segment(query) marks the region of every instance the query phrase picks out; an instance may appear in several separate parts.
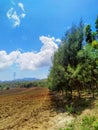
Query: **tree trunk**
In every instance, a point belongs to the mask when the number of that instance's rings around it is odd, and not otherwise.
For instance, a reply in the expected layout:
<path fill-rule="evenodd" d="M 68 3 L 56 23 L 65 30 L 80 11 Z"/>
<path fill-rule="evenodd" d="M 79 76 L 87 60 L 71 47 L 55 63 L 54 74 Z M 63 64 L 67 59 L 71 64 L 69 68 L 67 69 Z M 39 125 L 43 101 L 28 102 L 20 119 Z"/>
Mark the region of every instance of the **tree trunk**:
<path fill-rule="evenodd" d="M 79 100 L 81 98 L 80 89 L 79 85 L 78 87 L 78 94 Z"/>
<path fill-rule="evenodd" d="M 72 100 L 72 88 L 70 86 L 71 98 Z"/>
<path fill-rule="evenodd" d="M 94 89 L 94 83 L 92 89 L 92 95 L 93 93 L 92 97 L 95 98 Z"/>
<path fill-rule="evenodd" d="M 68 95 L 67 87 L 65 91 L 66 91 L 66 98 Z"/>
<path fill-rule="evenodd" d="M 93 98 L 95 98 L 94 92 L 94 88 L 93 91 Z"/>

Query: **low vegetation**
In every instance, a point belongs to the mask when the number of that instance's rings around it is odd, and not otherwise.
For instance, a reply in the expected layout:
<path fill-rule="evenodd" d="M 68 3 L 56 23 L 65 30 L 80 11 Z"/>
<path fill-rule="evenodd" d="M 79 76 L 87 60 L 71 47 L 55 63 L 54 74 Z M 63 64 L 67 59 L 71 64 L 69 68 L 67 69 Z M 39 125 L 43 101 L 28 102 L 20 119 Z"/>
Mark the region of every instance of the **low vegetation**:
<path fill-rule="evenodd" d="M 48 86 L 47 83 L 47 79 L 42 79 L 42 80 L 28 81 L 20 81 L 14 80 L 16 81 L 2 82 L 0 84 L 0 90 L 7 90 L 5 89 L 9 90 L 7 89 L 18 88 L 25 88 L 38 87 L 47 87 Z"/>

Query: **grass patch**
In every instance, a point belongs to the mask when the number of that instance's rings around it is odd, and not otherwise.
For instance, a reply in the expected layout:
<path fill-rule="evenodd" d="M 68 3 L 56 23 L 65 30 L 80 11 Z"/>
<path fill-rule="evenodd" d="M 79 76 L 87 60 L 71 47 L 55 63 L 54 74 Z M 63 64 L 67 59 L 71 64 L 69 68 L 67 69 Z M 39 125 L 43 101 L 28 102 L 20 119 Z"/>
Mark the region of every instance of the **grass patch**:
<path fill-rule="evenodd" d="M 67 104 L 65 107 L 65 108 L 68 113 L 68 114 L 72 114 L 74 111 L 74 109 L 72 105 L 68 106 Z"/>
<path fill-rule="evenodd" d="M 94 99 L 88 96 L 84 97 L 86 96 L 84 94 L 83 97 L 80 99 L 79 99 L 76 97 L 75 97 L 70 100 L 68 100 L 64 103 L 66 103 L 65 106 L 65 108 L 69 115 L 70 113 L 70 116 L 74 116 L 74 121 L 69 124 L 70 125 L 65 124 L 66 127 L 62 129 L 58 129 L 61 130 L 98 130 L 98 98 L 97 94 L 95 99 L 94 97 Z M 75 117 L 74 115 L 75 113 Z"/>
<path fill-rule="evenodd" d="M 84 116 L 81 121 L 82 122 L 77 122 L 77 120 L 76 120 L 66 128 L 64 129 L 60 129 L 63 130 L 98 130 L 98 118 L 94 116 Z M 77 124 L 78 123 L 80 124 Z"/>

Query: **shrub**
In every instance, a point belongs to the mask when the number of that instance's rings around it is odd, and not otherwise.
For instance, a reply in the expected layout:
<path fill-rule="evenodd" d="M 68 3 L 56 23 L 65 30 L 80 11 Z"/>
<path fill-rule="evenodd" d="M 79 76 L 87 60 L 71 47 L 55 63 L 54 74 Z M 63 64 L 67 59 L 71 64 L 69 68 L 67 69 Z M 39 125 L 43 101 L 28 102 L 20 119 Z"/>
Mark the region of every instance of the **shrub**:
<path fill-rule="evenodd" d="M 94 116 L 89 116 L 91 117 L 86 116 L 84 117 L 83 117 L 81 126 L 81 130 L 98 130 L 98 121 L 96 121 L 96 117 Z"/>
<path fill-rule="evenodd" d="M 65 108 L 68 113 L 71 114 L 74 112 L 72 105 L 68 106 L 67 104 L 65 107 Z"/>

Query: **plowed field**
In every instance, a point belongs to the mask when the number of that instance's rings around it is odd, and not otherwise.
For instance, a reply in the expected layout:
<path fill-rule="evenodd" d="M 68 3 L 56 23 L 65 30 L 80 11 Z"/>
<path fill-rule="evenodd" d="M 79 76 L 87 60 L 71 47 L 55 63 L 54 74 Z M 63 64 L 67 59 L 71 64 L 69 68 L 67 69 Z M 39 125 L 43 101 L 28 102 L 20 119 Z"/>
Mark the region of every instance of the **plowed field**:
<path fill-rule="evenodd" d="M 54 127 L 58 122 L 62 120 L 64 116 L 64 114 L 63 114 L 59 116 L 55 110 L 54 109 L 53 101 L 51 100 L 51 96 L 54 96 L 50 94 L 48 89 L 46 88 L 33 88 L 25 89 L 21 88 L 23 89 L 14 89 L 2 91 L 0 91 L 0 130 L 55 130 L 59 127 Z M 64 121 L 63 124 L 65 124 Z"/>

